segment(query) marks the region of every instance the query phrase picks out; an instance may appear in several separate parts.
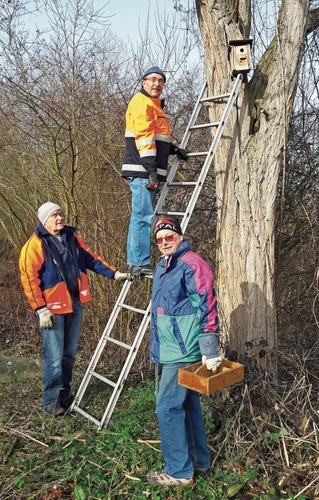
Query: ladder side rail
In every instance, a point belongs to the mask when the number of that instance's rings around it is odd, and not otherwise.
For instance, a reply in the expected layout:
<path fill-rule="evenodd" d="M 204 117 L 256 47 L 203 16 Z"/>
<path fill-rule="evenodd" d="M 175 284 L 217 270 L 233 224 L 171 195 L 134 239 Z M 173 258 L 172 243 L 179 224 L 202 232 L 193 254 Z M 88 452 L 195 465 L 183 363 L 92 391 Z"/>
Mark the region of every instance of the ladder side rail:
<path fill-rule="evenodd" d="M 202 87 L 202 88 L 194 108 L 181 142 L 180 147 L 185 148 L 187 144 L 192 131 L 191 132 L 191 128 L 195 123 L 198 117 L 202 105 L 201 101 L 205 93 L 207 88 L 206 81 Z M 170 170 L 168 174 L 167 180 L 161 190 L 161 192 L 154 211 L 154 216 L 161 209 L 167 196 L 168 191 L 170 182 L 172 182 L 175 177 L 177 169 L 179 165 L 179 160 L 176 156 L 172 163 Z"/>
<path fill-rule="evenodd" d="M 200 174 L 198 180 L 197 184 L 193 192 L 181 223 L 181 227 L 183 232 L 186 230 L 189 220 L 193 212 L 196 203 L 204 182 L 221 137 L 229 115 L 231 111 L 238 94 L 241 83 L 243 79 L 243 75 L 239 74 L 236 79 L 231 95 L 226 105 L 221 118 L 220 123 L 218 127 L 215 135 L 212 142 L 207 156 L 204 163 Z"/>
<path fill-rule="evenodd" d="M 171 168 L 166 181 L 162 188 L 156 205 L 154 211 L 153 221 L 154 221 L 157 214 L 162 208 L 164 204 L 165 200 L 167 196 L 169 187 L 171 182 L 175 176 L 179 164 L 179 160 L 176 156 L 173 161 L 171 167 Z"/>
<path fill-rule="evenodd" d="M 80 403 L 88 385 L 90 381 L 91 377 L 91 372 L 94 371 L 109 336 L 109 333 L 112 329 L 119 313 L 121 308 L 119 303 L 122 303 L 128 292 L 132 282 L 127 280 L 121 290 L 113 310 L 105 327 L 102 334 L 98 344 L 89 364 L 84 376 L 82 380 L 70 409 L 72 411 L 75 406 Z"/>
<path fill-rule="evenodd" d="M 203 103 L 203 96 L 207 90 L 207 84 L 205 81 L 202 88 L 194 108 L 182 139 L 180 145 L 181 148 L 185 148 L 187 145 L 192 130 L 190 129 L 194 126 L 197 119 Z"/>
<path fill-rule="evenodd" d="M 116 385 L 110 398 L 106 409 L 101 420 L 99 430 L 107 426 L 122 390 L 128 374 L 135 359 L 139 348 L 149 324 L 150 320 L 151 301 L 146 309 L 147 313 L 143 318 L 133 343 L 132 348 L 127 357 L 118 379 Z"/>

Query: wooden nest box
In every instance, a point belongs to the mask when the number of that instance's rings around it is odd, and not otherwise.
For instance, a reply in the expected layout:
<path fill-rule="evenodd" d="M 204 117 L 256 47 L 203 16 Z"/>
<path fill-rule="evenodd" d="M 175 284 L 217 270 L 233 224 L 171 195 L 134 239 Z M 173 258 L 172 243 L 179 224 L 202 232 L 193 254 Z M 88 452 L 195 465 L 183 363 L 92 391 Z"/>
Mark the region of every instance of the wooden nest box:
<path fill-rule="evenodd" d="M 241 73 L 245 74 L 249 72 L 252 68 L 251 57 L 251 51 L 252 39 L 246 39 L 241 40 L 229 40 L 230 56 L 230 62 L 233 76 L 235 76 Z"/>
<path fill-rule="evenodd" d="M 209 370 L 200 362 L 187 366 L 178 370 L 178 382 L 179 384 L 188 388 L 207 395 L 218 391 L 243 380 L 244 376 L 244 366 L 240 364 L 223 359 L 221 364 L 218 368 L 216 374 Z"/>

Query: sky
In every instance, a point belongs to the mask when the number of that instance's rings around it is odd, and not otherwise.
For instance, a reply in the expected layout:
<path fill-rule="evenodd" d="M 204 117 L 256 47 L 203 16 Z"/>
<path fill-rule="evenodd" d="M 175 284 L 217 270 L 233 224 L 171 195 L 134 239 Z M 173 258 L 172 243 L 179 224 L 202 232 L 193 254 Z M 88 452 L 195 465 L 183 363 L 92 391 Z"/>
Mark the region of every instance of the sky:
<path fill-rule="evenodd" d="M 149 31 L 148 36 L 152 36 L 152 30 L 155 34 L 156 23 L 160 17 L 161 22 L 159 27 L 168 26 L 177 26 L 181 19 L 178 12 L 174 8 L 175 0 L 87 0 L 88 2 L 92 1 L 93 8 L 103 14 L 105 20 L 113 32 L 117 37 L 125 42 L 140 44 L 146 33 L 146 27 Z M 32 13 L 27 22 L 27 27 L 32 33 L 32 26 L 42 31 L 48 28 L 48 18 L 44 11 L 43 7 L 39 9 L 42 1 L 36 0 L 30 0 L 30 9 Z M 196 48 L 184 54 L 186 65 L 186 60 L 191 63 L 199 61 L 199 53 Z M 178 0 L 178 3 L 189 8 L 194 5 L 193 0 Z M 180 36 L 179 40 L 182 48 L 182 39 Z M 165 22 L 163 22 L 163 15 L 165 15 Z M 180 30 L 179 34 L 186 33 Z M 186 45 L 185 51 L 188 49 L 188 45 Z M 181 27 L 185 30 L 183 23 Z M 60 0 L 66 2 L 69 0 Z"/>
<path fill-rule="evenodd" d="M 155 26 L 155 12 L 159 11 L 160 15 L 164 12 L 172 19 L 176 12 L 173 7 L 175 0 L 91 0 L 95 10 L 103 9 L 104 16 L 109 17 L 108 21 L 112 29 L 117 36 L 125 41 L 129 40 L 133 42 L 140 40 L 139 31 L 144 35 L 145 26 L 147 22 L 148 11 L 150 14 L 149 19 L 150 27 Z M 36 15 L 37 0 L 30 0 L 29 6 L 33 12 L 32 17 L 29 18 L 29 23 L 36 23 L 40 29 L 46 28 L 46 18 L 42 8 Z"/>
<path fill-rule="evenodd" d="M 194 5 L 194 0 L 156 0 L 92 0 L 95 8 L 99 9 L 105 7 L 104 15 L 110 16 L 109 21 L 113 32 L 124 41 L 136 42 L 141 43 L 141 36 L 145 35 L 145 28 L 149 28 L 150 35 L 152 32 L 152 27 L 155 33 L 155 27 L 159 16 L 162 22 L 161 26 L 174 26 L 174 18 L 176 27 L 181 19 L 180 15 L 174 8 L 174 4 L 181 4 L 184 8 L 191 9 Z M 199 51 L 195 48 L 186 54 L 184 59 L 190 63 L 195 62 L 197 63 L 199 59 Z M 165 23 L 163 18 L 165 14 Z M 182 24 L 183 30 L 185 25 Z"/>
<path fill-rule="evenodd" d="M 173 8 L 173 0 L 109 0 L 109 2 L 105 8 L 105 14 L 112 15 L 110 21 L 113 31 L 119 36 L 125 39 L 127 35 L 131 41 L 139 40 L 139 28 L 143 34 L 149 9 L 150 15 L 150 24 L 154 19 L 154 14 L 159 6 L 160 12 L 165 10 L 167 14 L 172 16 L 176 12 Z M 102 0 L 94 0 L 94 5 L 98 8 L 103 7 L 106 2 Z"/>

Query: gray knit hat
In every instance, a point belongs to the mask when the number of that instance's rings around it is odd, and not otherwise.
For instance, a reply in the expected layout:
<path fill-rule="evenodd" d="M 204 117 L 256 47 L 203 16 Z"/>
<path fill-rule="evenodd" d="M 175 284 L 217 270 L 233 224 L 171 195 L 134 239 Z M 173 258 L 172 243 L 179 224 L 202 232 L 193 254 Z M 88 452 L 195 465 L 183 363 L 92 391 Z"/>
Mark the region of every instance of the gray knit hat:
<path fill-rule="evenodd" d="M 144 74 L 142 76 L 142 80 L 146 78 L 149 75 L 153 73 L 160 74 L 163 78 L 165 83 L 166 81 L 166 77 L 163 71 L 157 66 L 153 66 L 146 70 Z"/>
<path fill-rule="evenodd" d="M 45 224 L 47 220 L 54 211 L 58 210 L 62 210 L 62 208 L 57 204 L 56 204 L 49 201 L 40 206 L 38 210 L 38 218 L 43 225 Z"/>

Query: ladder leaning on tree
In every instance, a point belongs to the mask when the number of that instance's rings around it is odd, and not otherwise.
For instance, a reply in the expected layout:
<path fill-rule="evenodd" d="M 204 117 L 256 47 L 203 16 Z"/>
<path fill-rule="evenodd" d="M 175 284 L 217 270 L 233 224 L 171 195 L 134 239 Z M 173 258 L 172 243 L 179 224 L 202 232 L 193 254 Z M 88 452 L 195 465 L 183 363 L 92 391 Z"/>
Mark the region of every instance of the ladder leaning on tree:
<path fill-rule="evenodd" d="M 99 429 L 107 426 L 142 341 L 149 325 L 151 302 L 144 310 L 125 303 L 130 289 L 137 282 L 133 281 L 126 281 L 121 290 L 119 296 L 77 392 L 70 411 L 76 411 L 97 425 Z M 239 73 L 236 77 L 231 91 L 224 94 L 207 97 L 207 84 L 204 84 L 194 108 L 183 138 L 179 147 L 186 149 L 193 131 L 210 128 L 216 128 L 215 133 L 208 151 L 188 153 L 188 157 L 194 157 L 204 160 L 196 181 L 175 181 L 180 161 L 175 157 L 166 182 L 162 189 L 155 209 L 154 216 L 163 215 L 182 216 L 181 227 L 184 233 L 191 217 L 216 151 L 226 123 L 234 105 L 243 79 L 243 74 Z M 101 418 L 97 418 L 83 408 L 83 398 L 92 379 L 97 379 L 111 387 L 111 395 L 105 410 Z M 95 370 L 105 347 L 108 342 L 128 351 L 126 359 L 116 382 Z M 124 310 L 141 315 L 142 319 L 132 344 L 130 345 L 111 336 L 119 313 Z M 192 189 L 192 193 L 188 202 L 186 209 L 182 211 L 164 210 L 164 205 L 167 200 L 169 191 L 173 188 L 174 190 L 182 188 Z M 204 103 L 214 103 L 225 106 L 220 121 L 209 123 L 197 123 L 201 109 Z"/>

